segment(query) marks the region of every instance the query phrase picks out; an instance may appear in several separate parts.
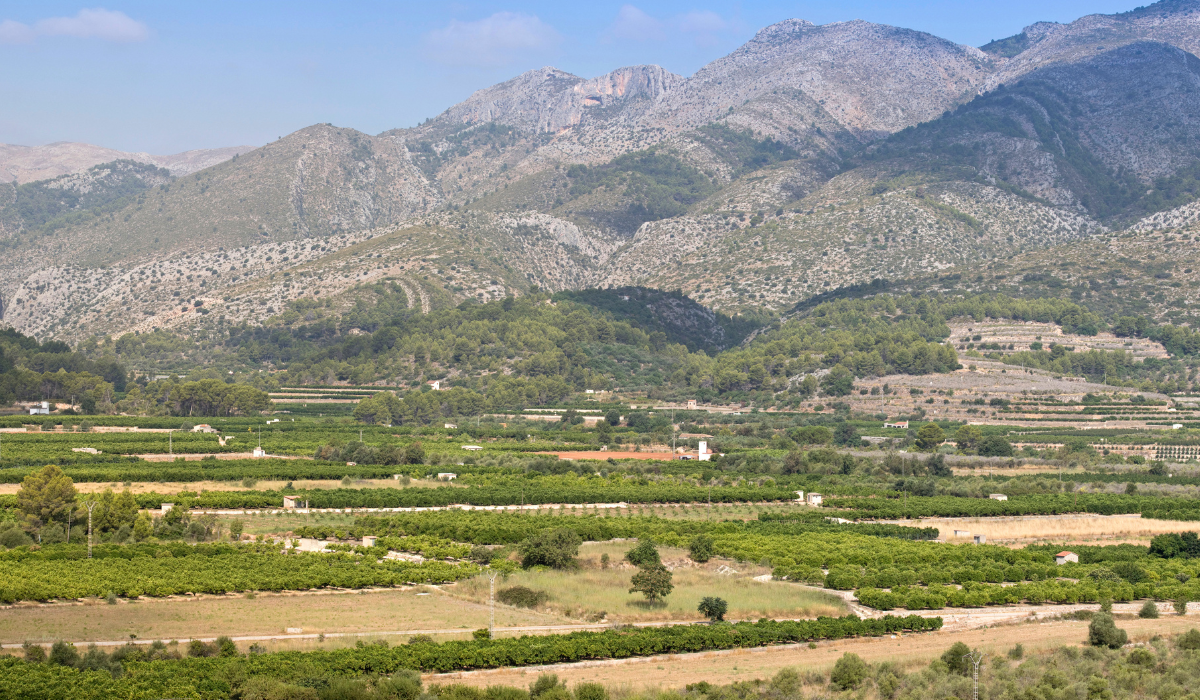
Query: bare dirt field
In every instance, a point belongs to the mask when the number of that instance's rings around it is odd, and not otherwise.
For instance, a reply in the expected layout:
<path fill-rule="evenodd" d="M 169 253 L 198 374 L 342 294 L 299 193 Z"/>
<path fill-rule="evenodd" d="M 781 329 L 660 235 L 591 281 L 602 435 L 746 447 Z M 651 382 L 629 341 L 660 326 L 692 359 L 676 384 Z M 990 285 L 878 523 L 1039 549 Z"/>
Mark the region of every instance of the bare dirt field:
<path fill-rule="evenodd" d="M 488 626 L 489 612 L 487 605 L 447 595 L 436 587 L 421 587 L 367 591 L 324 591 L 312 593 L 258 593 L 253 599 L 242 595 L 147 598 L 110 605 L 101 600 L 50 604 L 24 603 L 6 607 L 0 614 L 0 643 L 47 642 L 63 639 L 78 641 L 118 640 L 136 635 L 140 639 L 151 639 L 284 634 L 288 628 L 299 628 L 308 633 L 359 632 L 385 632 L 399 630 L 444 631 L 460 629 L 464 632 Z M 497 605 L 496 618 L 497 626 L 556 625 L 571 622 L 550 614 Z M 405 641 L 393 638 L 390 643 Z"/>
<path fill-rule="evenodd" d="M 841 640 L 819 643 L 813 650 L 804 645 L 795 645 L 691 654 L 671 655 L 605 662 L 590 662 L 521 669 L 514 668 L 425 676 L 426 683 L 459 683 L 472 686 L 505 685 L 528 687 L 541 672 L 555 673 L 570 686 L 583 682 L 600 682 L 617 689 L 635 690 L 656 689 L 680 689 L 684 684 L 705 681 L 719 684 L 769 678 L 785 667 L 828 673 L 838 658 L 848 652 L 857 654 L 869 663 L 893 662 L 915 671 L 938 657 L 958 640 L 982 650 L 991 657 L 1001 656 L 1018 642 L 1025 646 L 1027 655 L 1064 645 L 1081 645 L 1086 640 L 1088 623 L 1079 621 L 1057 621 L 892 637 Z M 1181 617 L 1171 615 L 1156 620 L 1118 619 L 1118 626 L 1128 631 L 1131 641 L 1144 641 L 1155 635 L 1179 634 L 1200 625 L 1200 616 Z M 827 688 L 809 690 L 827 692 Z"/>
<path fill-rule="evenodd" d="M 1072 544 L 1102 544 L 1131 543 L 1148 544 L 1150 539 L 1157 534 L 1190 531 L 1197 529 L 1195 523 L 1141 518 L 1137 515 L 1118 515 L 1110 516 L 1083 514 L 984 518 L 931 518 L 914 521 L 888 521 L 900 524 L 939 528 L 940 538 L 948 542 L 969 542 L 973 537 L 954 537 L 954 530 L 965 530 L 973 535 L 980 534 L 986 535 L 988 544 L 1026 545 L 1037 542 Z"/>

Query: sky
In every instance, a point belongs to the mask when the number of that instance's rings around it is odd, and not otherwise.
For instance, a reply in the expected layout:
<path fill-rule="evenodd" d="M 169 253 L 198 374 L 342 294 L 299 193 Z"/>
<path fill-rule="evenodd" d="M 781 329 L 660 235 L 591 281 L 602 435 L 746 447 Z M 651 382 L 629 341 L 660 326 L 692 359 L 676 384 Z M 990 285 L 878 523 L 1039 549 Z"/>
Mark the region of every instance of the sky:
<path fill-rule="evenodd" d="M 482 88 L 547 64 L 587 78 L 627 65 L 657 64 L 685 76 L 737 48 L 764 26 L 791 17 L 820 24 L 857 19 L 921 30 L 974 47 L 1018 32 L 1033 21 L 1068 22 L 1087 14 L 1126 11 L 1146 1 L 1090 0 L 967 0 L 804 2 L 646 2 L 381 2 L 240 1 L 105 2 L 102 6 L 44 0 L 0 2 L 0 143 L 38 145 L 59 141 L 86 142 L 121 150 L 166 154 L 199 148 L 262 144 L 314 123 L 328 122 L 373 134 L 420 123 Z"/>

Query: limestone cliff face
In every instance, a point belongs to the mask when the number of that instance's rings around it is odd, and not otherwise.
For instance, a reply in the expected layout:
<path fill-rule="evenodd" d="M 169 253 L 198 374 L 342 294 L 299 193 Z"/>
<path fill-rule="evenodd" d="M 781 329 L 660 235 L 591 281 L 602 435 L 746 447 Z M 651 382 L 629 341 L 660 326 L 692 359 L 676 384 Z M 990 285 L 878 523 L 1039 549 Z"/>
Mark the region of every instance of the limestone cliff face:
<path fill-rule="evenodd" d="M 547 132 L 555 133 L 579 124 L 589 107 L 608 107 L 635 98 L 654 99 L 681 83 L 683 79 L 658 66 L 649 65 L 623 68 L 589 80 L 549 67 L 526 72 L 508 81 L 476 92 L 463 102 L 449 109 L 434 121 L 446 124 L 475 124 L 495 122 L 533 133 Z"/>

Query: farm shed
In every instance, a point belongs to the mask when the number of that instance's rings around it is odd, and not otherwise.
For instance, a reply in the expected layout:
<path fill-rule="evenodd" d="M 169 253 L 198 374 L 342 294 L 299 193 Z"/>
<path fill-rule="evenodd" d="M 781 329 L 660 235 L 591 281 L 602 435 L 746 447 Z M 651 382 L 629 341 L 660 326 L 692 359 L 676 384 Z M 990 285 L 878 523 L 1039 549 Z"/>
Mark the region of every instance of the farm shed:
<path fill-rule="evenodd" d="M 883 425 L 884 428 L 894 428 L 907 429 L 909 425 L 909 421 L 897 421 L 899 422 L 891 423 L 885 422 Z"/>
<path fill-rule="evenodd" d="M 823 499 L 821 493 L 811 492 L 807 496 L 807 501 L 808 505 L 817 506 L 821 505 Z"/>
<path fill-rule="evenodd" d="M 1002 501 L 1007 501 L 1008 499 L 1007 495 L 1003 494 L 989 494 L 989 499 L 993 500 Z"/>
<path fill-rule="evenodd" d="M 959 530 L 955 529 L 954 532 L 954 537 L 971 537 L 971 532 L 964 530 Z"/>
<path fill-rule="evenodd" d="M 220 431 L 207 424 L 198 424 L 191 429 L 191 432 L 198 433 L 217 433 Z"/>
<path fill-rule="evenodd" d="M 297 506 L 297 498 L 293 496 L 283 496 L 283 509 L 295 509 Z"/>
<path fill-rule="evenodd" d="M 1069 551 L 1062 551 L 1055 555 L 1055 560 L 1057 565 L 1063 565 L 1069 562 L 1074 563 L 1078 563 L 1079 559 L 1076 553 Z"/>
<path fill-rule="evenodd" d="M 986 543 L 986 535 L 982 534 L 976 534 L 973 539 L 974 543 L 978 545 Z"/>
<path fill-rule="evenodd" d="M 438 473 L 437 478 L 440 481 L 448 481 L 453 480 L 457 478 L 457 473 Z"/>

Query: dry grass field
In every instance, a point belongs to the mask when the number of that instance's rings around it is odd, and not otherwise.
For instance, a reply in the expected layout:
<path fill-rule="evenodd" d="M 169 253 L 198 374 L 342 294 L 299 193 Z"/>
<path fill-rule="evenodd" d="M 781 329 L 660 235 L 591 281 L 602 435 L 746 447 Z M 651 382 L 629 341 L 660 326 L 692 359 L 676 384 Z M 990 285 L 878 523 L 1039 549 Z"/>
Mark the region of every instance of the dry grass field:
<path fill-rule="evenodd" d="M 702 566 L 695 565 L 687 556 L 686 550 L 662 547 L 659 551 L 665 565 L 673 569 L 674 591 L 660 604 L 650 605 L 640 593 L 629 593 L 630 579 L 637 570 L 622 559 L 633 542 L 584 544 L 580 553 L 582 568 L 577 571 L 521 571 L 496 584 L 498 589 L 519 585 L 550 594 L 550 602 L 538 608 L 577 620 L 606 620 L 614 622 L 680 621 L 705 619 L 695 610 L 702 597 L 709 596 L 721 597 L 729 603 L 728 619 L 791 618 L 810 618 L 822 615 L 841 615 L 846 613 L 845 603 L 835 595 L 782 582 L 755 581 L 753 577 L 771 573 L 769 569 L 754 565 L 714 559 Z M 479 577 L 463 582 L 451 590 L 451 594 L 483 603 L 488 599 L 489 581 Z M 608 553 L 611 563 L 610 568 L 600 569 L 600 558 Z M 718 573 L 722 566 L 737 570 L 734 574 Z"/>
<path fill-rule="evenodd" d="M 970 630 L 890 637 L 840 640 L 818 643 L 814 649 L 803 646 L 784 646 L 642 658 L 616 661 L 558 665 L 538 668 L 504 669 L 426 676 L 426 683 L 459 683 L 472 686 L 505 685 L 527 687 L 543 672 L 555 673 L 570 686 L 584 682 L 605 683 L 613 691 L 678 690 L 685 684 L 703 681 L 720 684 L 757 679 L 768 679 L 784 668 L 820 672 L 825 680 L 837 659 L 847 652 L 855 653 L 869 663 L 892 662 L 914 672 L 938 657 L 955 642 L 961 641 L 995 659 L 1020 642 L 1028 655 L 1046 651 L 1061 645 L 1081 645 L 1086 641 L 1088 623 L 1076 621 L 1017 624 Z M 1152 636 L 1178 634 L 1200 625 L 1200 617 L 1171 615 L 1156 620 L 1118 619 L 1117 625 L 1129 633 L 1131 642 L 1146 641 Z M 828 685 L 805 687 L 803 697 L 827 697 Z M 874 698 L 869 688 L 854 697 Z"/>
<path fill-rule="evenodd" d="M 51 604 L 23 603 L 0 610 L 0 643 L 47 642 L 63 639 L 78 641 L 114 641 L 128 638 L 153 639 L 284 634 L 287 628 L 302 628 L 304 633 L 371 632 L 383 633 L 418 630 L 463 630 L 463 635 L 489 624 L 488 606 L 450 595 L 434 587 L 422 587 L 355 592 L 335 591 L 312 593 L 258 593 L 252 598 L 242 595 L 147 598 L 110 605 L 99 599 L 72 604 Z M 499 626 L 560 625 L 568 621 L 551 614 L 497 605 L 495 623 Z M 404 642 L 404 637 L 391 636 L 391 643 Z"/>

